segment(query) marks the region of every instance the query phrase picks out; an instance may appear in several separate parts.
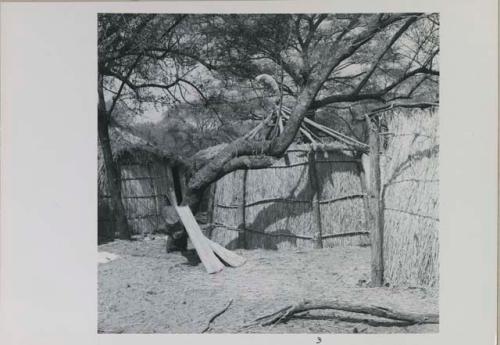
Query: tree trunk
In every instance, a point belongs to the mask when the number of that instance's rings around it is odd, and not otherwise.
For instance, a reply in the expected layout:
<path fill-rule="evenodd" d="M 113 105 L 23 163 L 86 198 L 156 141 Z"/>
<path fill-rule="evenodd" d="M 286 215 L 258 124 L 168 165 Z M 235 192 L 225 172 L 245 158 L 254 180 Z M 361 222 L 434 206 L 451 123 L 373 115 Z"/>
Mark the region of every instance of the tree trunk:
<path fill-rule="evenodd" d="M 296 137 L 302 123 L 308 112 L 317 107 L 313 106 L 313 102 L 318 103 L 315 98 L 324 83 L 336 67 L 347 57 L 351 55 L 378 31 L 403 17 L 394 16 L 382 22 L 378 19 L 366 26 L 365 30 L 357 35 L 355 40 L 338 47 L 333 51 L 325 51 L 323 60 L 309 75 L 296 99 L 295 103 L 283 132 L 278 136 L 270 140 L 258 141 L 252 140 L 246 137 L 239 138 L 229 144 L 222 145 L 217 149 L 205 150 L 204 154 L 199 153 L 191 157 L 189 164 L 190 176 L 187 187 L 187 201 L 183 201 L 183 205 L 189 205 L 197 199 L 196 195 L 207 186 L 230 172 L 241 169 L 257 169 L 269 167 L 279 158 L 283 156 L 290 145 Z M 348 30 L 342 34 L 348 34 Z M 210 150 L 215 151 L 210 154 Z"/>
<path fill-rule="evenodd" d="M 108 183 L 109 192 L 111 197 L 114 219 L 114 223 L 115 229 L 118 229 L 120 238 L 123 239 L 130 239 L 131 235 L 126 216 L 125 210 L 122 203 L 121 182 L 120 172 L 113 159 L 109 135 L 109 116 L 105 109 L 104 98 L 101 90 L 99 90 L 98 119 L 98 134 L 99 142 L 102 148 L 104 164 Z"/>

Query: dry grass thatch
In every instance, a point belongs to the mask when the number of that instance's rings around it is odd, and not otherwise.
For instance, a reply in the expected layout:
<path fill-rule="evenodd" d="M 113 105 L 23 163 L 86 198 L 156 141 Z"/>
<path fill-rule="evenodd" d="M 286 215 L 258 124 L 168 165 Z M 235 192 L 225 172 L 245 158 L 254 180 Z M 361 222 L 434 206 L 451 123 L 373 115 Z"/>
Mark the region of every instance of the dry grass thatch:
<path fill-rule="evenodd" d="M 438 152 L 438 117 L 436 113 L 425 111 L 388 113 L 388 133 L 383 134 L 387 139 L 387 150 L 383 153 L 381 161 L 384 208 L 384 257 L 386 280 L 394 284 L 436 286 L 439 279 L 438 248 L 439 202 Z M 215 240 L 231 248 L 238 247 L 238 227 L 248 229 L 245 233 L 247 248 L 269 248 L 312 247 L 315 228 L 311 201 L 313 197 L 306 154 L 300 151 L 300 146 L 291 149 L 286 160 L 282 158 L 273 168 L 246 172 L 240 171 L 226 176 L 218 182 L 214 212 L 214 222 L 226 225 L 213 230 L 212 235 Z M 330 152 L 326 158 L 321 152 L 317 154 L 316 161 L 320 190 L 319 201 L 345 196 L 361 194 L 358 165 L 346 160 L 354 160 L 350 154 Z M 322 236 L 350 232 L 363 232 L 366 228 L 362 198 L 353 197 L 332 203 L 320 203 Z M 370 241 L 366 235 L 329 238 L 322 241 L 325 247 L 337 245 L 366 245 Z M 245 220 L 243 225 L 241 205 L 245 189 Z M 245 188 L 242 184 L 246 173 Z"/>
<path fill-rule="evenodd" d="M 384 198 L 385 209 L 384 214 L 385 225 L 384 234 L 384 259 L 386 280 L 396 284 L 436 286 L 439 279 L 438 248 L 439 211 L 438 139 L 438 114 L 426 111 L 414 111 L 410 114 L 395 113 L 388 118 L 389 134 L 389 145 L 381 162 L 383 184 L 385 185 Z"/>
<path fill-rule="evenodd" d="M 167 166 L 163 161 L 153 162 L 147 165 L 132 164 L 128 165 L 121 165 L 122 189 L 122 200 L 126 213 L 127 218 L 133 234 L 141 234 L 152 233 L 160 230 L 165 227 L 164 222 L 161 216 L 161 211 L 164 207 L 169 205 L 166 188 L 169 183 L 167 172 Z M 111 226 L 112 218 L 109 194 L 105 187 L 99 193 L 100 204 L 103 204 L 102 213 L 100 208 L 99 217 L 100 226 Z"/>
<path fill-rule="evenodd" d="M 245 227 L 246 248 L 254 248 L 281 249 L 294 247 L 309 248 L 314 246 L 312 239 L 316 231 L 312 209 L 313 191 L 309 174 L 308 154 L 309 146 L 298 145 L 291 148 L 286 157 L 277 162 L 273 167 L 267 169 L 233 172 L 217 182 L 214 212 L 214 222 L 227 226 L 215 228 L 212 234 L 212 238 L 230 248 L 237 248 L 238 231 L 234 228 Z M 320 189 L 318 197 L 320 204 L 322 235 L 327 236 L 337 234 L 365 231 L 363 204 L 358 169 L 357 159 L 350 153 L 342 151 L 331 151 L 327 153 L 321 152 L 316 153 L 316 167 Z M 322 244 L 326 247 L 341 244 L 368 244 L 367 235 L 358 235 L 324 239 Z M 243 224 L 241 205 L 243 201 L 243 190 L 245 190 L 245 220 Z M 356 196 L 329 203 L 331 199 L 347 197 Z M 245 188 L 243 183 L 246 174 Z"/>
<path fill-rule="evenodd" d="M 438 115 L 427 111 L 385 113 L 388 118 L 387 149 L 381 158 L 385 226 L 384 233 L 384 259 L 386 280 L 394 284 L 436 286 L 439 279 L 438 248 L 439 207 L 438 144 Z M 311 186 L 308 159 L 309 145 L 296 145 L 291 147 L 286 156 L 270 168 L 261 170 L 237 171 L 217 181 L 214 205 L 213 222 L 225 225 L 212 229 L 211 238 L 229 248 L 237 248 L 241 243 L 238 238 L 244 227 L 246 248 L 284 249 L 296 247 L 313 248 L 316 229 L 312 203 L 314 192 Z M 336 150 L 327 152 L 317 151 L 316 156 L 316 167 L 320 189 L 319 194 L 322 235 L 327 237 L 347 233 L 362 233 L 366 231 L 365 216 L 357 159 L 349 151 Z M 141 150 L 141 143 L 135 143 L 117 155 L 122 162 L 122 177 L 123 201 L 134 233 L 154 232 L 162 228 L 161 209 L 168 204 L 165 190 L 168 183 L 166 170 L 170 157 L 158 154 L 154 149 Z M 340 245 L 369 245 L 368 235 L 360 234 L 352 236 L 324 238 L 323 243 L 325 247 Z M 106 193 L 105 179 L 99 178 L 99 225 L 110 221 L 110 208 L 106 198 L 102 198 Z M 243 218 L 242 206 L 243 200 L 246 205 Z M 334 202 L 327 201 L 340 198 Z"/>
<path fill-rule="evenodd" d="M 142 234 L 151 233 L 163 229 L 165 225 L 161 216 L 161 210 L 169 204 L 166 188 L 170 182 L 168 178 L 167 166 L 180 163 L 173 154 L 157 150 L 150 144 L 141 138 L 120 129 L 113 129 L 110 133 L 114 158 L 120 167 L 122 187 L 122 200 L 130 227 L 133 234 Z M 101 152 L 99 152 L 98 159 L 99 166 L 98 183 L 99 207 L 98 212 L 99 234 L 112 239 L 113 227 L 112 210 Z"/>

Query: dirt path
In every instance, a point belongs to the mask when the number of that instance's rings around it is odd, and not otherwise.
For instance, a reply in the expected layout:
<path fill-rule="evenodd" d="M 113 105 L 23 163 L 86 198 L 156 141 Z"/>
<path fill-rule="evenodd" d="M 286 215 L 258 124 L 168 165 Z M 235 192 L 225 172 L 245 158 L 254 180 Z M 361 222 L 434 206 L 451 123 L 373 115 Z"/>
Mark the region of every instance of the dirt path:
<path fill-rule="evenodd" d="M 179 253 L 166 254 L 164 239 L 149 241 L 117 241 L 99 246 L 99 250 L 120 255 L 117 259 L 99 265 L 99 308 L 98 327 L 100 333 L 199 333 L 206 328 L 209 319 L 233 300 L 228 310 L 216 319 L 209 332 L 232 333 L 241 331 L 241 326 L 257 318 L 303 299 L 331 299 L 336 298 L 361 303 L 372 303 L 411 312 L 438 313 L 438 291 L 419 288 L 366 288 L 363 283 L 369 279 L 369 248 L 353 247 L 341 247 L 318 250 L 296 251 L 242 250 L 236 251 L 247 259 L 247 264 L 235 269 L 229 268 L 215 275 L 208 275 L 201 264 L 193 265 Z M 369 326 L 361 322 L 350 322 L 331 320 L 331 311 L 322 311 L 272 327 L 247 328 L 244 332 L 274 333 L 418 333 L 438 331 L 438 325 L 419 325 L 403 327 Z"/>

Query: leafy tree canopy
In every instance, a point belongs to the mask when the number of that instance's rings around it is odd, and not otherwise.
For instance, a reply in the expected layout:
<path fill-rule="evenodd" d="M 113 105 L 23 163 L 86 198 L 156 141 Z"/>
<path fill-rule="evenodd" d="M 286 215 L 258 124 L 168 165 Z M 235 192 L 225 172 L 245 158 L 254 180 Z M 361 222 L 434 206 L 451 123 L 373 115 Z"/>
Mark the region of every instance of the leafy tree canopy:
<path fill-rule="evenodd" d="M 212 14 L 208 15 L 162 14 L 104 14 L 99 16 L 98 25 L 99 116 L 100 124 L 109 125 L 125 117 L 118 114 L 131 114 L 132 118 L 153 107 L 166 114 L 164 120 L 152 129 L 141 127 L 164 146 L 184 147 L 182 154 L 191 157 L 188 189 L 192 196 L 220 177 L 234 170 L 267 167 L 283 154 L 297 136 L 301 124 L 305 117 L 315 116 L 318 121 L 326 123 L 351 136 L 361 137 L 360 127 L 366 114 L 377 114 L 393 107 L 424 108 L 436 106 L 438 102 L 439 58 L 439 15 L 417 13 L 383 14 Z M 280 135 L 273 132 L 249 138 L 244 134 L 255 124 L 283 106 L 289 109 L 289 117 Z M 200 154 L 201 149 L 220 143 L 227 143 L 208 155 Z"/>

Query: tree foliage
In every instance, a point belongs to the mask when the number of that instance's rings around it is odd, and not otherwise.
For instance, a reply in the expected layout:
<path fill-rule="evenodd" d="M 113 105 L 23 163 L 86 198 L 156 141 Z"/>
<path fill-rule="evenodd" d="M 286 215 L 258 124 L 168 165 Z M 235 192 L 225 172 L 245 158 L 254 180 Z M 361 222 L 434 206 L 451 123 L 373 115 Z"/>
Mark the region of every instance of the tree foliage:
<path fill-rule="evenodd" d="M 336 125 L 347 134 L 358 136 L 360 132 L 354 129 L 368 113 L 374 114 L 390 107 L 428 107 L 438 104 L 439 52 L 439 17 L 435 14 L 406 13 L 402 14 L 222 14 L 199 15 L 105 14 L 99 17 L 98 35 L 99 44 L 98 53 L 101 101 L 108 117 L 112 117 L 116 104 L 136 116 L 149 107 L 156 107 L 168 113 L 162 124 L 149 133 L 165 145 L 184 145 L 189 140 L 192 147 L 184 152 L 189 158 L 188 200 L 197 200 L 196 195 L 210 183 L 233 170 L 265 167 L 273 163 L 297 137 L 298 128 L 305 116 L 316 113 L 317 118 Z M 263 120 L 277 105 L 291 108 L 290 119 L 280 135 L 264 135 L 251 140 L 245 137 L 244 132 L 252 121 Z M 202 149 L 222 142 L 232 142 L 206 155 Z M 274 88 L 258 80 L 261 75 L 270 76 L 276 85 Z M 183 132 L 187 140 L 171 140 Z"/>

